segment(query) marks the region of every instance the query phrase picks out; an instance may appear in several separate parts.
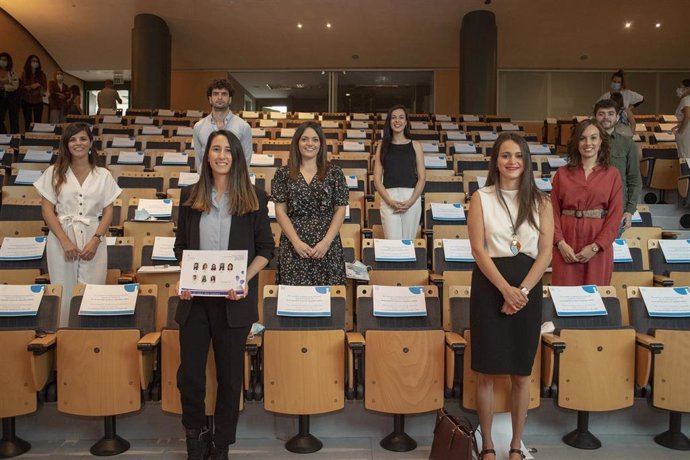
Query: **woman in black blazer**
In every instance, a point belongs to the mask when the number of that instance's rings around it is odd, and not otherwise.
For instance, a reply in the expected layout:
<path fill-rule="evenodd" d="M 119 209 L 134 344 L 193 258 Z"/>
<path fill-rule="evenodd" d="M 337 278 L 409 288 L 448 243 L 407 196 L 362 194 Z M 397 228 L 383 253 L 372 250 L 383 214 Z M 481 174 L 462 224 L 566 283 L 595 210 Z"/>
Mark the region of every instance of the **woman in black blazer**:
<path fill-rule="evenodd" d="M 229 445 L 235 442 L 243 375 L 245 343 L 252 324 L 258 320 L 257 303 L 257 274 L 273 258 L 274 243 L 270 227 L 265 193 L 251 185 L 241 143 L 234 134 L 224 130 L 212 132 L 206 145 L 199 182 L 182 190 L 175 247 L 176 260 L 181 261 L 183 250 L 248 250 L 247 289 L 241 293 L 230 290 L 226 297 L 192 297 L 189 292 L 182 292 L 175 318 L 180 326 L 180 345 L 181 363 L 178 373 L 178 387 L 180 391 L 183 414 L 182 421 L 186 431 L 188 459 L 227 459 Z M 215 430 L 212 434 L 206 426 L 205 405 L 205 372 L 209 344 L 212 339 L 217 371 L 218 389 L 215 413 Z"/>

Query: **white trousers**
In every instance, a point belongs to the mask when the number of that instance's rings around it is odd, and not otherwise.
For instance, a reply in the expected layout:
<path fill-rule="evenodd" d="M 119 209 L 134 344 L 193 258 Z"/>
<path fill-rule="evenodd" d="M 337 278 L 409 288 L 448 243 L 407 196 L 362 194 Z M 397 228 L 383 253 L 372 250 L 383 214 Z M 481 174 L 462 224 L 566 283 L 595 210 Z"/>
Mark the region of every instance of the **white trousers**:
<path fill-rule="evenodd" d="M 380 211 L 384 232 L 385 239 L 415 239 L 421 216 L 421 195 L 409 209 L 403 213 L 394 213 L 393 209 L 381 200 Z M 413 195 L 414 188 L 391 188 L 386 190 L 393 201 L 406 201 Z"/>

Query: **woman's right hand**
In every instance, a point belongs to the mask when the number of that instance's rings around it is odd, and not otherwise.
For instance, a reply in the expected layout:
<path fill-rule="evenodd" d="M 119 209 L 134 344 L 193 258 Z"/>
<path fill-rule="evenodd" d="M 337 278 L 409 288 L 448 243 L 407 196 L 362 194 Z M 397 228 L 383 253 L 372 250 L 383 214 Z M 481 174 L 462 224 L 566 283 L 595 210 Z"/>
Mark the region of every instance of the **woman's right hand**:
<path fill-rule="evenodd" d="M 510 307 L 516 310 L 523 308 L 527 303 L 529 299 L 518 287 L 509 286 L 502 291 L 505 303 Z"/>
<path fill-rule="evenodd" d="M 182 300 L 191 300 L 193 296 L 192 296 L 191 292 L 187 291 L 182 291 L 184 292 L 179 293 L 179 297 Z M 179 292 L 179 283 L 180 285 L 179 279 L 176 283 L 175 288 L 175 292 Z"/>
<path fill-rule="evenodd" d="M 304 242 L 300 240 L 295 244 L 293 244 L 293 247 L 298 256 L 302 258 L 311 258 L 313 250 L 309 245 Z"/>
<path fill-rule="evenodd" d="M 61 243 L 64 253 L 66 261 L 76 261 L 79 257 L 80 251 L 78 247 L 71 240 L 67 239 L 66 241 L 62 241 Z"/>
<path fill-rule="evenodd" d="M 558 244 L 558 248 L 560 253 L 562 257 L 566 263 L 574 263 L 578 261 L 577 256 L 572 247 L 565 242 L 565 240 L 561 240 Z"/>

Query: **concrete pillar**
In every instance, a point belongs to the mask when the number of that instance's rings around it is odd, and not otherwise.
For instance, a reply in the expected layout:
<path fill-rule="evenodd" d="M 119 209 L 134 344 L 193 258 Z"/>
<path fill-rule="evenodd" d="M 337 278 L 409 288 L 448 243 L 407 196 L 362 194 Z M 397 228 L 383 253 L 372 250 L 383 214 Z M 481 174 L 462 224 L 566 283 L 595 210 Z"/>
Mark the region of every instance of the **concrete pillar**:
<path fill-rule="evenodd" d="M 132 32 L 132 63 L 131 108 L 170 108 L 171 73 L 171 38 L 168 26 L 162 18 L 149 14 L 140 14 L 135 17 Z"/>
<path fill-rule="evenodd" d="M 460 33 L 460 112 L 467 114 L 495 114 L 497 105 L 497 29 L 494 13 L 490 11 L 478 10 L 466 14 L 463 18 Z"/>

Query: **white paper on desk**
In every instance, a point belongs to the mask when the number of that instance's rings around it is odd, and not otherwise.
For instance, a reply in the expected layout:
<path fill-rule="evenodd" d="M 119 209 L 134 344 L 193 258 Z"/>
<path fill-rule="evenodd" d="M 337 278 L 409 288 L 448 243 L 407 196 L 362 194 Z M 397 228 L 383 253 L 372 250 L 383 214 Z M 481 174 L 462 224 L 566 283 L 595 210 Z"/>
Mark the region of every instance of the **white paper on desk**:
<path fill-rule="evenodd" d="M 613 253 L 614 263 L 632 262 L 633 261 L 631 253 L 626 240 L 622 239 L 615 239 L 612 245 L 613 247 Z"/>
<path fill-rule="evenodd" d="M 192 136 L 193 134 L 193 128 L 184 126 L 180 127 L 176 128 L 176 132 L 175 130 L 177 136 Z"/>
<path fill-rule="evenodd" d="M 640 223 L 642 222 L 642 218 L 639 211 L 638 212 L 637 210 L 633 213 L 631 222 Z"/>
<path fill-rule="evenodd" d="M 476 176 L 477 184 L 478 182 L 478 187 L 481 188 L 485 186 L 486 185 L 487 177 L 485 176 Z"/>
<path fill-rule="evenodd" d="M 557 118 L 548 117 L 547 119 L 546 117 L 546 123 L 549 124 L 557 124 Z"/>
<path fill-rule="evenodd" d="M 347 187 L 351 189 L 355 189 L 358 188 L 358 183 L 357 176 L 355 175 L 347 175 L 346 177 L 345 175 Z"/>
<path fill-rule="evenodd" d="M 101 111 L 104 115 L 102 123 L 105 124 L 121 124 L 122 122 L 122 118 L 118 116 L 114 115 L 114 110 L 112 114 L 104 114 L 102 109 Z"/>
<path fill-rule="evenodd" d="M 175 116 L 175 112 L 171 110 L 165 109 L 159 109 L 157 113 L 158 116 L 163 117 L 173 117 Z"/>
<path fill-rule="evenodd" d="M 448 131 L 446 134 L 448 140 L 467 141 L 467 136 L 465 132 L 463 131 Z"/>
<path fill-rule="evenodd" d="M 349 139 L 366 139 L 367 135 L 365 129 L 347 129 L 346 132 L 346 138 Z"/>
<path fill-rule="evenodd" d="M 259 113 L 255 111 L 243 111 L 242 114 L 242 118 L 245 119 L 256 119 L 259 117 Z"/>
<path fill-rule="evenodd" d="M 353 152 L 360 152 L 365 151 L 365 145 L 363 141 L 344 141 L 343 144 L 343 149 L 344 151 Z"/>
<path fill-rule="evenodd" d="M 551 192 L 552 190 L 552 184 L 549 178 L 535 178 L 535 183 L 537 187 L 541 190 L 545 192 Z"/>
<path fill-rule="evenodd" d="M 0 260 L 8 261 L 31 260 L 37 260 L 42 258 L 46 245 L 46 236 L 37 236 L 35 237 L 5 237 L 0 248 Z"/>
<path fill-rule="evenodd" d="M 134 314 L 139 287 L 139 284 L 112 285 L 95 285 L 87 284 L 85 288 L 78 315 L 87 316 L 112 315 L 127 315 Z"/>
<path fill-rule="evenodd" d="M 15 185 L 31 185 L 43 174 L 43 170 L 36 170 L 20 169 L 17 174 L 15 181 Z"/>
<path fill-rule="evenodd" d="M 636 142 L 641 142 L 641 138 L 639 134 L 634 134 L 632 137 L 633 141 Z"/>
<path fill-rule="evenodd" d="M 663 133 L 654 133 L 654 135 L 655 139 L 659 142 L 675 142 L 675 135 L 671 133 L 665 132 L 661 132 Z"/>
<path fill-rule="evenodd" d="M 203 112 L 202 111 L 194 110 L 187 110 L 186 114 L 186 118 L 187 117 L 199 118 L 203 116 Z"/>
<path fill-rule="evenodd" d="M 559 316 L 595 316 L 608 315 L 597 287 L 594 285 L 586 285 L 584 286 L 550 286 L 549 289 L 556 311 Z"/>
<path fill-rule="evenodd" d="M 637 123 L 635 127 L 635 132 L 643 132 L 647 131 L 647 128 L 645 124 L 643 123 Z"/>
<path fill-rule="evenodd" d="M 413 121 L 411 122 L 410 123 L 410 128 L 413 130 L 429 130 L 429 124 L 425 122 Z"/>
<path fill-rule="evenodd" d="M 46 285 L 0 285 L 0 317 L 15 316 L 36 316 L 44 293 Z"/>
<path fill-rule="evenodd" d="M 282 138 L 292 138 L 294 135 L 296 130 L 293 128 L 282 128 L 279 133 L 279 137 Z"/>
<path fill-rule="evenodd" d="M 198 296 L 225 297 L 232 288 L 239 294 L 244 293 L 246 288 L 246 278 L 248 251 L 217 251 L 185 250 L 182 257 L 180 283 L 180 292 L 189 292 L 193 295 Z"/>
<path fill-rule="evenodd" d="M 351 121 L 350 124 L 351 128 L 356 129 L 368 129 L 370 124 L 366 121 L 360 121 L 354 120 L 356 121 Z"/>
<path fill-rule="evenodd" d="M 268 116 L 272 119 L 276 120 L 279 119 L 285 119 L 287 118 L 287 114 L 282 112 L 268 112 Z"/>
<path fill-rule="evenodd" d="M 268 128 L 277 127 L 278 125 L 277 121 L 272 119 L 262 119 L 260 120 L 259 121 L 259 127 L 262 128 Z"/>
<path fill-rule="evenodd" d="M 520 129 L 518 125 L 511 123 L 501 123 L 501 130 L 504 131 L 519 131 Z"/>
<path fill-rule="evenodd" d="M 369 114 L 363 113 L 352 113 L 351 115 L 351 119 L 354 120 L 369 120 L 370 117 Z"/>
<path fill-rule="evenodd" d="M 113 137 L 111 141 L 111 146 L 117 148 L 130 148 L 134 147 L 136 142 L 135 138 L 131 137 Z"/>
<path fill-rule="evenodd" d="M 322 128 L 335 129 L 339 128 L 339 125 L 338 121 L 334 120 L 322 120 L 321 123 Z"/>
<path fill-rule="evenodd" d="M 468 115 L 462 115 L 462 120 L 466 122 L 478 122 L 480 121 L 478 116 L 474 115 L 466 114 Z"/>
<path fill-rule="evenodd" d="M 143 199 L 139 199 L 137 210 L 146 210 L 150 215 L 158 218 L 163 217 L 163 218 L 172 216 L 173 199 L 145 199 L 141 198 Z"/>
<path fill-rule="evenodd" d="M 273 201 L 268 201 L 267 204 L 268 213 L 268 217 L 271 219 L 276 219 L 275 206 L 275 202 Z"/>
<path fill-rule="evenodd" d="M 434 220 L 455 221 L 465 221 L 466 218 L 463 205 L 459 203 L 438 203 L 432 202 L 431 205 L 432 216 Z"/>
<path fill-rule="evenodd" d="M 140 151 L 119 151 L 117 163 L 120 164 L 143 164 L 145 156 L 144 152 Z"/>
<path fill-rule="evenodd" d="M 677 117 L 674 115 L 662 115 L 662 121 L 665 123 L 677 123 L 678 121 Z"/>
<path fill-rule="evenodd" d="M 156 236 L 154 242 L 151 258 L 152 260 L 156 260 L 175 261 L 176 259 L 174 251 L 175 237 L 168 237 Z"/>
<path fill-rule="evenodd" d="M 265 129 L 261 128 L 251 128 L 252 136 L 253 137 L 258 138 L 262 138 L 266 137 L 266 133 Z"/>
<path fill-rule="evenodd" d="M 482 141 L 494 141 L 497 139 L 498 135 L 499 134 L 491 132 L 485 131 L 481 131 L 477 134 L 479 134 L 479 139 Z"/>
<path fill-rule="evenodd" d="M 416 257 L 414 245 L 412 240 L 374 239 L 374 247 L 375 259 L 376 261 L 401 262 L 412 262 L 416 261 Z"/>
<path fill-rule="evenodd" d="M 424 291 L 423 287 L 417 286 L 384 286 L 374 285 L 372 294 L 373 314 L 375 316 L 403 317 L 408 316 L 425 316 L 427 315 Z"/>
<path fill-rule="evenodd" d="M 437 142 L 433 142 L 423 141 L 419 143 L 422 145 L 423 153 L 438 153 L 439 151 L 439 146 Z"/>
<path fill-rule="evenodd" d="M 105 108 L 101 108 L 100 110 L 99 108 L 99 114 L 102 115 L 115 115 L 116 113 L 116 109 Z"/>
<path fill-rule="evenodd" d="M 11 142 L 13 137 L 11 135 L 1 134 L 0 135 L 0 145 L 9 145 Z"/>
<path fill-rule="evenodd" d="M 677 125 L 677 123 L 661 123 L 658 125 L 662 132 L 671 132 Z"/>
<path fill-rule="evenodd" d="M 582 121 L 590 119 L 592 117 L 586 116 L 574 116 L 574 120 L 578 123 L 582 122 Z"/>
<path fill-rule="evenodd" d="M 48 149 L 45 150 L 31 149 L 26 151 L 23 161 L 27 162 L 46 163 L 50 163 L 53 157 L 53 151 Z"/>
<path fill-rule="evenodd" d="M 55 132 L 56 125 L 55 124 L 43 123 L 34 123 L 32 132 L 45 133 L 51 133 Z"/>
<path fill-rule="evenodd" d="M 184 152 L 164 152 L 163 156 L 161 161 L 162 165 L 187 165 L 188 163 L 189 157 L 188 153 Z"/>
<path fill-rule="evenodd" d="M 250 162 L 250 166 L 273 166 L 275 163 L 275 157 L 271 154 L 252 154 Z"/>
<path fill-rule="evenodd" d="M 136 273 L 176 273 L 182 271 L 180 266 L 164 264 L 165 265 L 157 265 L 143 266 L 138 269 Z"/>
<path fill-rule="evenodd" d="M 188 172 L 179 172 L 178 185 L 180 187 L 194 184 L 198 181 L 200 177 L 198 173 Z"/>
<path fill-rule="evenodd" d="M 456 123 L 446 122 L 442 122 L 441 124 L 440 122 L 441 130 L 450 131 L 458 131 L 460 128 L 458 124 Z"/>
<path fill-rule="evenodd" d="M 469 239 L 443 239 L 444 256 L 446 261 L 455 262 L 474 262 L 475 260 L 472 254 L 471 247 Z"/>
<path fill-rule="evenodd" d="M 449 122 L 451 121 L 451 117 L 449 115 L 445 114 L 436 114 L 435 116 L 435 120 L 438 122 Z"/>
<path fill-rule="evenodd" d="M 476 154 L 477 152 L 475 144 L 470 142 L 454 142 L 454 145 L 455 153 L 457 153 Z"/>
<path fill-rule="evenodd" d="M 548 158 L 548 163 L 551 168 L 558 168 L 566 165 L 568 161 L 564 158 L 560 157 L 556 157 L 554 158 Z"/>
<path fill-rule="evenodd" d="M 690 262 L 690 240 L 665 240 L 658 240 L 663 254 L 667 263 L 686 263 Z"/>
<path fill-rule="evenodd" d="M 430 169 L 445 169 L 447 166 L 446 158 L 445 155 L 441 155 L 425 154 L 424 157 L 424 162 L 425 168 Z"/>
<path fill-rule="evenodd" d="M 548 155 L 552 153 L 550 148 L 549 148 L 548 144 L 527 144 L 529 145 L 529 149 L 531 154 L 543 154 Z"/>
<path fill-rule="evenodd" d="M 117 241 L 117 237 L 111 236 L 105 238 L 106 240 L 106 245 L 108 246 L 112 246 L 116 245 Z"/>
<path fill-rule="evenodd" d="M 690 316 L 690 293 L 688 287 L 642 287 L 641 285 L 640 290 L 641 295 L 644 300 L 649 316 L 656 317 L 686 317 Z"/>
<path fill-rule="evenodd" d="M 162 135 L 163 133 L 163 129 L 164 128 L 150 125 L 148 126 L 144 126 L 142 129 L 141 134 L 144 135 Z"/>
<path fill-rule="evenodd" d="M 301 120 L 311 120 L 315 119 L 315 115 L 314 113 L 306 112 L 298 112 L 298 119 Z"/>
<path fill-rule="evenodd" d="M 249 173 L 249 178 L 252 185 L 255 185 L 256 183 L 256 174 L 254 173 Z"/>
<path fill-rule="evenodd" d="M 276 314 L 280 316 L 311 317 L 327 317 L 331 316 L 331 304 L 330 287 L 326 286 L 292 286 L 280 285 L 278 289 L 277 304 L 277 309 Z"/>

